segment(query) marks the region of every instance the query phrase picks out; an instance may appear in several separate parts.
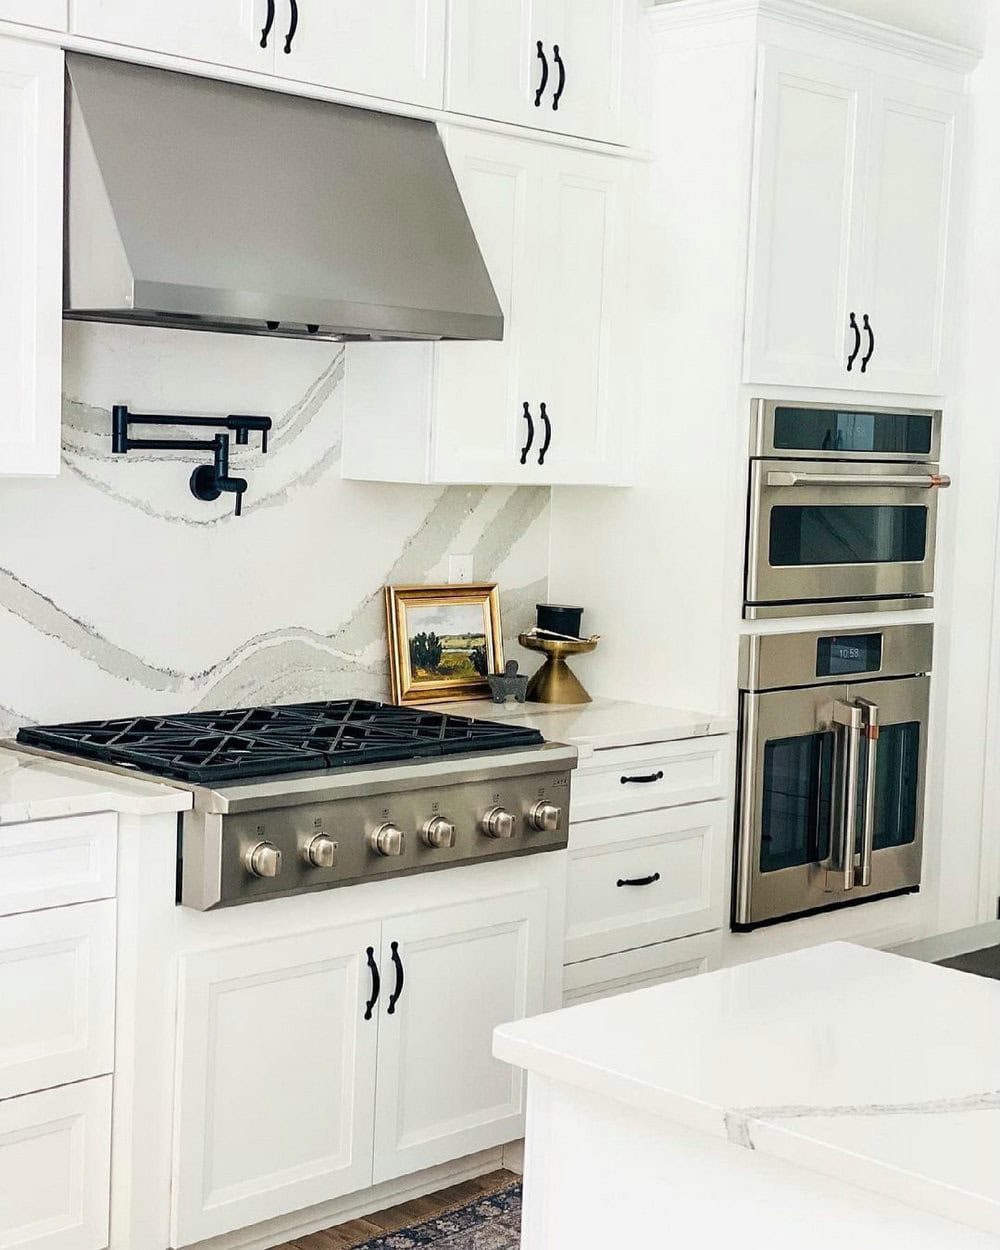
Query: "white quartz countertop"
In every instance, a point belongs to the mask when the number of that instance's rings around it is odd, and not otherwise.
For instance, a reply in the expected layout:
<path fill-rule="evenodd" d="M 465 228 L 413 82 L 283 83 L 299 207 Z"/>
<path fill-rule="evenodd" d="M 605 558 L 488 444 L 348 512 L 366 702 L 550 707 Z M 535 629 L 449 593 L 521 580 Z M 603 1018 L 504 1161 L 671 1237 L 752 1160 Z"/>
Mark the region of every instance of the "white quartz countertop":
<path fill-rule="evenodd" d="M 670 741 L 736 732 L 736 719 L 719 714 L 669 708 L 625 701 L 596 699 L 589 704 L 577 705 L 526 703 L 496 704 L 489 700 L 466 701 L 446 705 L 449 711 L 474 718 L 513 723 L 536 729 L 548 740 L 576 745 L 584 756 L 590 751 Z M 436 710 L 442 710 L 443 704 L 436 704 Z"/>
<path fill-rule="evenodd" d="M 495 1055 L 515 1065 L 728 1140 L 737 1146 L 774 1156 L 1000 1236 L 1000 982 L 844 943 L 833 943 L 579 1006 L 497 1029 Z"/>
<path fill-rule="evenodd" d="M 32 754 L 0 748 L 0 825 L 105 811 L 142 815 L 188 810 L 192 804 L 192 793 L 178 788 L 120 776 L 87 767 L 48 759 Z"/>

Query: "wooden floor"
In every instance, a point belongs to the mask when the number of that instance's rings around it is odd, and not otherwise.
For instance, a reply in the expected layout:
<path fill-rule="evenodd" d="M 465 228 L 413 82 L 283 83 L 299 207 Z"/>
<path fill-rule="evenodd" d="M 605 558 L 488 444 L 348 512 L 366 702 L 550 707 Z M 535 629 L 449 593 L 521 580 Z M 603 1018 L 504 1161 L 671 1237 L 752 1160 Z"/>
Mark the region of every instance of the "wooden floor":
<path fill-rule="evenodd" d="M 437 1217 L 515 1182 L 520 1178 L 512 1172 L 501 1169 L 472 1180 L 458 1184 L 432 1194 L 320 1232 L 315 1233 L 285 1244 L 274 1250 L 352 1250 L 370 1240 Z"/>

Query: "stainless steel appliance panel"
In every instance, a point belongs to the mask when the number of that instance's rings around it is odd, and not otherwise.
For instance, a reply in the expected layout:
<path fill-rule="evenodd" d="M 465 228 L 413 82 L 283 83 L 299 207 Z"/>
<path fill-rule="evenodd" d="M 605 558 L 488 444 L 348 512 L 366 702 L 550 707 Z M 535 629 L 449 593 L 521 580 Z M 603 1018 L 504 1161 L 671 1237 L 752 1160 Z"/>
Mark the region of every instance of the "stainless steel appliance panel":
<path fill-rule="evenodd" d="M 900 408 L 877 406 L 860 407 L 778 400 L 755 400 L 752 414 L 751 457 L 845 458 L 889 462 L 937 463 L 940 459 L 942 410 Z M 796 416 L 815 416 L 814 439 L 790 436 L 788 428 Z"/>

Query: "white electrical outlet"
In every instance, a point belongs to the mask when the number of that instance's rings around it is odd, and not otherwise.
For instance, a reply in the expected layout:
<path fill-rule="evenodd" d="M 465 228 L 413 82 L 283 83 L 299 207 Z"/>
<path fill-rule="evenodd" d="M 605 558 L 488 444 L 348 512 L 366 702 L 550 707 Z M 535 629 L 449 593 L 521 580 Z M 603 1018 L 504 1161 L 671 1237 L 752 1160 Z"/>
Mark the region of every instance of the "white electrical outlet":
<path fill-rule="evenodd" d="M 448 568 L 449 582 L 453 584 L 471 582 L 473 578 L 473 556 L 469 554 L 453 554 L 449 557 Z"/>

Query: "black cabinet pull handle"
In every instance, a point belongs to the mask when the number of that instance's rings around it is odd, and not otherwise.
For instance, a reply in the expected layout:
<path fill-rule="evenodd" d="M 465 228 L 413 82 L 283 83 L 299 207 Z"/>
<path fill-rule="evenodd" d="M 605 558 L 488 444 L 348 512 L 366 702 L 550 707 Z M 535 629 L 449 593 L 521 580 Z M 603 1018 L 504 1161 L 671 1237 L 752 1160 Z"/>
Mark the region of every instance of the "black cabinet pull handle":
<path fill-rule="evenodd" d="M 404 972 L 402 962 L 398 952 L 398 943 L 394 940 L 391 944 L 391 958 L 396 970 L 396 983 L 388 1004 L 387 1013 L 391 1015 L 395 1013 L 395 1008 L 400 998 L 404 983 Z"/>
<path fill-rule="evenodd" d="M 855 312 L 850 312 L 850 328 L 854 331 L 855 337 L 855 344 L 847 363 L 847 371 L 851 373 L 854 364 L 861 349 L 861 332 L 856 319 Z"/>
<path fill-rule="evenodd" d="M 532 447 L 534 439 L 534 423 L 530 411 L 529 405 L 526 401 L 523 406 L 523 415 L 528 427 L 527 434 L 527 440 L 521 451 L 520 458 L 521 465 L 526 465 L 528 455 Z"/>
<path fill-rule="evenodd" d="M 560 100 L 566 85 L 566 71 L 565 66 L 560 54 L 559 45 L 553 45 L 553 58 L 559 70 L 559 77 L 557 89 L 553 97 L 553 101 L 552 105 L 553 111 L 558 111 Z"/>
<path fill-rule="evenodd" d="M 284 50 L 285 54 L 290 54 L 292 47 L 292 43 L 296 35 L 299 19 L 298 0 L 289 0 L 291 12 L 291 17 L 290 26 L 285 39 Z"/>
<path fill-rule="evenodd" d="M 661 770 L 653 774 L 645 775 L 637 775 L 631 776 L 625 775 L 621 776 L 620 780 L 621 784 L 646 784 L 658 782 L 663 779 L 665 773 Z"/>
<path fill-rule="evenodd" d="M 371 1020 L 374 1009 L 380 994 L 380 975 L 374 957 L 374 948 L 370 946 L 367 950 L 367 960 L 372 982 L 372 995 L 366 1006 L 364 1017 L 366 1021 Z"/>
<path fill-rule="evenodd" d="M 639 887 L 651 885 L 660 880 L 660 873 L 656 872 L 650 876 L 632 879 L 618 879 L 617 883 L 617 887 Z"/>
<path fill-rule="evenodd" d="M 272 29 L 275 17 L 275 0 L 267 0 L 267 12 L 266 21 L 261 33 L 260 46 L 263 49 L 267 48 L 269 35 Z"/>
<path fill-rule="evenodd" d="M 869 319 L 868 314 L 864 314 L 863 319 L 863 328 L 867 332 L 869 339 L 869 345 L 868 350 L 861 363 L 861 372 L 866 373 L 869 364 L 875 353 L 875 337 Z"/>
<path fill-rule="evenodd" d="M 552 428 L 551 421 L 547 413 L 546 405 L 543 401 L 540 405 L 540 416 L 545 426 L 545 431 L 544 440 L 539 452 L 538 463 L 540 466 L 544 465 L 546 455 L 551 444 L 552 434 Z"/>
<path fill-rule="evenodd" d="M 541 63 L 541 76 L 539 84 L 535 94 L 534 104 L 536 108 L 540 107 L 542 98 L 548 84 L 549 72 L 548 62 L 545 56 L 543 44 L 539 39 L 536 45 L 536 54 Z"/>

